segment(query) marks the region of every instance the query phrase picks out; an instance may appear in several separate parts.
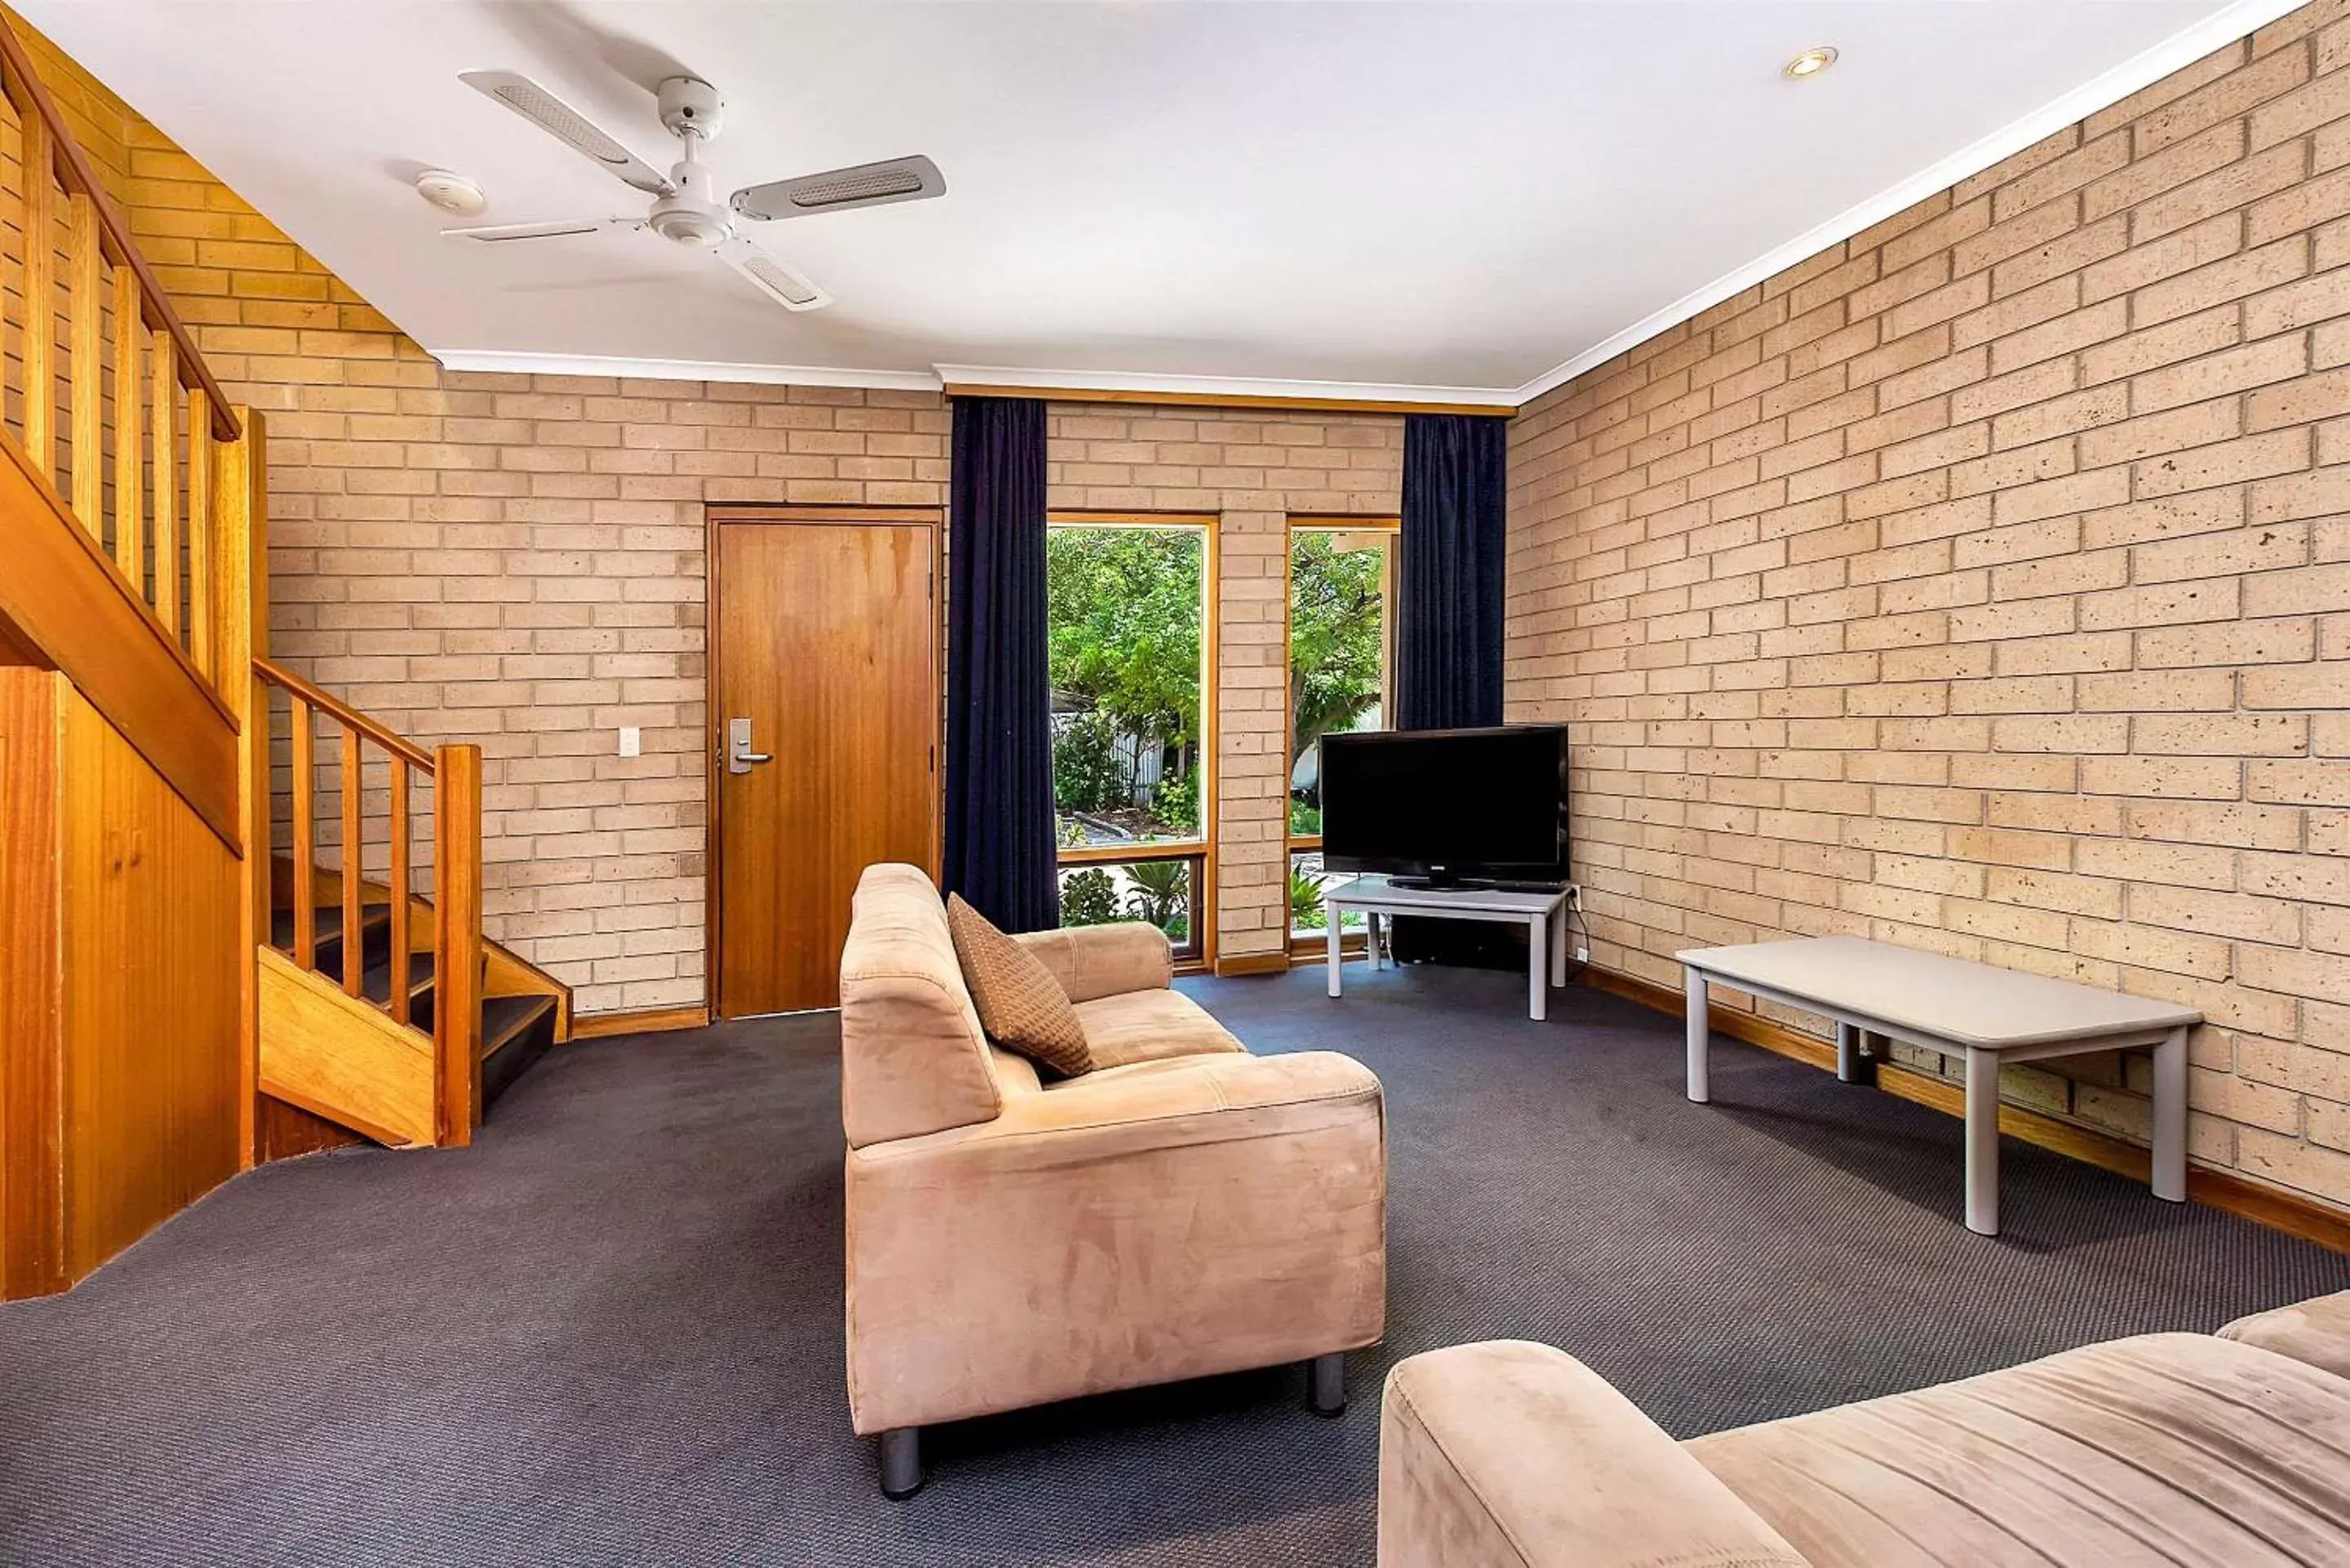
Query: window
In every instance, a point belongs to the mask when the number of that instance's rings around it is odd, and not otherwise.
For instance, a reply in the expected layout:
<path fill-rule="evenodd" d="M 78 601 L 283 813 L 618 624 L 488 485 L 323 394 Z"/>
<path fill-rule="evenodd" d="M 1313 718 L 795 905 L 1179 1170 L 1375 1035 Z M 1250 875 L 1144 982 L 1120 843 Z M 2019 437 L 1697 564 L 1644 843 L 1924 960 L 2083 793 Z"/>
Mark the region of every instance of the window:
<path fill-rule="evenodd" d="M 1207 853 L 1203 834 L 1203 691 L 1207 535 L 1204 526 L 1135 521 L 1089 523 L 1055 522 L 1047 539 L 1048 665 L 1052 701 L 1053 761 L 1064 926 L 1146 919 L 1168 932 L 1180 957 L 1199 958 L 1206 947 L 1200 910 Z"/>
<path fill-rule="evenodd" d="M 1321 809 L 1316 742 L 1325 734 L 1384 728 L 1390 708 L 1395 523 L 1351 521 L 1342 524 L 1293 524 L 1290 541 L 1290 681 L 1289 899 L 1292 939 L 1321 940 L 1326 919 L 1319 896 L 1326 880 L 1320 852 Z M 1360 914 L 1348 915 L 1346 931 L 1360 930 Z"/>

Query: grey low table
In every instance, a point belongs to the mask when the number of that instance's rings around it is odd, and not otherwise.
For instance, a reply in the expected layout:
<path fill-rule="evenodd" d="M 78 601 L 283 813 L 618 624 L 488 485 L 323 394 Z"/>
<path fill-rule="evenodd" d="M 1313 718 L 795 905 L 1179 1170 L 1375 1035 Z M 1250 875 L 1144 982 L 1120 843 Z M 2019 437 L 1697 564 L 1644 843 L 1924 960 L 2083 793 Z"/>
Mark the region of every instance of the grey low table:
<path fill-rule="evenodd" d="M 1691 1102 L 1708 1102 L 1709 982 L 1719 983 L 1831 1019 L 1837 1023 L 1838 1076 L 1849 1082 L 1873 1079 L 1870 1052 L 1877 1041 L 1894 1040 L 1965 1058 L 1965 1223 L 1984 1236 L 1999 1233 L 1998 1071 L 2002 1064 L 2118 1049 L 2152 1047 L 2154 1065 L 2151 1189 L 2158 1198 L 2185 1200 L 2188 1033 L 2203 1017 L 2196 1009 L 1858 938 L 1838 936 L 1689 950 L 1674 955 L 1685 966 L 1688 1094 Z"/>
<path fill-rule="evenodd" d="M 1547 987 L 1565 982 L 1565 921 L 1560 915 L 1571 894 L 1565 888 L 1534 891 L 1445 888 L 1399 887 L 1384 877 L 1364 877 L 1329 887 L 1323 895 L 1326 914 L 1328 995 L 1341 996 L 1340 916 L 1345 909 L 1365 913 L 1367 956 L 1374 970 L 1381 966 L 1380 916 L 1400 914 L 1524 925 L 1529 932 L 1529 1017 L 1538 1021 L 1545 1019 Z"/>

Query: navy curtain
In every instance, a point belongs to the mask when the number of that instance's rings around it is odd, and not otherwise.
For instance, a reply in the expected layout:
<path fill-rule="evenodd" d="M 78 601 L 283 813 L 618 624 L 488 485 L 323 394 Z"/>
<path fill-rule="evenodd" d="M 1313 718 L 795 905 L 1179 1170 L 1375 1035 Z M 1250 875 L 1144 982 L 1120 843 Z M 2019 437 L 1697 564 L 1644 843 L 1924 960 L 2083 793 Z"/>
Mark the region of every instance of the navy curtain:
<path fill-rule="evenodd" d="M 1406 417 L 1396 643 L 1397 729 L 1409 730 L 1494 725 L 1503 721 L 1505 420 L 1488 416 L 1414 414 Z"/>
<path fill-rule="evenodd" d="M 944 782 L 943 890 L 959 893 L 982 914 L 1007 932 L 1055 927 L 1058 907 L 1047 668 L 1045 403 L 1029 399 L 958 398 L 952 403 L 948 623 L 948 765 Z"/>

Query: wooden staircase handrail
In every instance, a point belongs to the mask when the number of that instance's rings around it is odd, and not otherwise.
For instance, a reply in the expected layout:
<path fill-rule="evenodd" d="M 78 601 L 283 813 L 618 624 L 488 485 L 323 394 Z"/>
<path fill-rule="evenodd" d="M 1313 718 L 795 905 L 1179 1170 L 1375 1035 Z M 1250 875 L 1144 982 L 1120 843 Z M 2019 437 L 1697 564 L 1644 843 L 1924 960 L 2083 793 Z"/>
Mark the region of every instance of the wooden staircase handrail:
<path fill-rule="evenodd" d="M 69 195 L 86 197 L 94 208 L 103 255 L 110 265 L 128 268 L 137 281 L 142 319 L 150 329 L 166 335 L 176 351 L 172 359 L 180 386 L 202 393 L 210 408 L 212 434 L 225 442 L 239 440 L 243 431 L 233 405 L 212 374 L 145 258 L 140 254 L 85 155 L 40 80 L 26 52 L 5 19 L 0 19 L 0 89 L 21 117 L 36 119 L 44 126 L 52 175 Z"/>
<path fill-rule="evenodd" d="M 301 699 L 309 708 L 328 715 L 347 729 L 359 732 L 386 751 L 429 774 L 436 768 L 435 755 L 358 711 L 289 670 L 261 658 L 254 660 L 254 671 L 262 680 Z"/>
<path fill-rule="evenodd" d="M 0 88 L 20 130 L 20 176 L 0 193 L 0 226 L 19 237 L 18 276 L 0 300 L 0 326 L 16 393 L 0 413 L 0 646 L 10 661 L 61 670 L 230 848 L 243 850 L 239 734 L 253 684 L 248 664 L 266 632 L 255 622 L 265 534 L 263 420 L 231 405 L 40 78 L 12 21 L 0 13 Z"/>

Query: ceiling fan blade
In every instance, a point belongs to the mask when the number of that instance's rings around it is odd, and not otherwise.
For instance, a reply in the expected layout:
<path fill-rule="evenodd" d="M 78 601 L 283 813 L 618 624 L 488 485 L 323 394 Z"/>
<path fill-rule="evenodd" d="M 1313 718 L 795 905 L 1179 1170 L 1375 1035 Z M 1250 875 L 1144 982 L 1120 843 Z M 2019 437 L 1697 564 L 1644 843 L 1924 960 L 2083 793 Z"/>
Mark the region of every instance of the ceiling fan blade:
<path fill-rule="evenodd" d="M 445 228 L 440 232 L 443 237 L 461 237 L 486 243 L 499 243 L 589 234 L 610 228 L 634 226 L 639 221 L 621 217 Z"/>
<path fill-rule="evenodd" d="M 733 210 L 752 219 L 775 220 L 932 198 L 945 194 L 945 181 L 934 162 L 926 156 L 916 155 L 795 177 L 738 190 L 730 200 Z"/>
<path fill-rule="evenodd" d="M 787 310 L 798 311 L 819 309 L 833 302 L 828 294 L 750 241 L 737 236 L 716 247 L 715 254 Z"/>
<path fill-rule="evenodd" d="M 671 182 L 559 98 L 528 78 L 514 72 L 484 70 L 460 73 L 459 78 L 598 163 L 632 187 L 651 194 L 667 195 L 673 191 Z"/>

